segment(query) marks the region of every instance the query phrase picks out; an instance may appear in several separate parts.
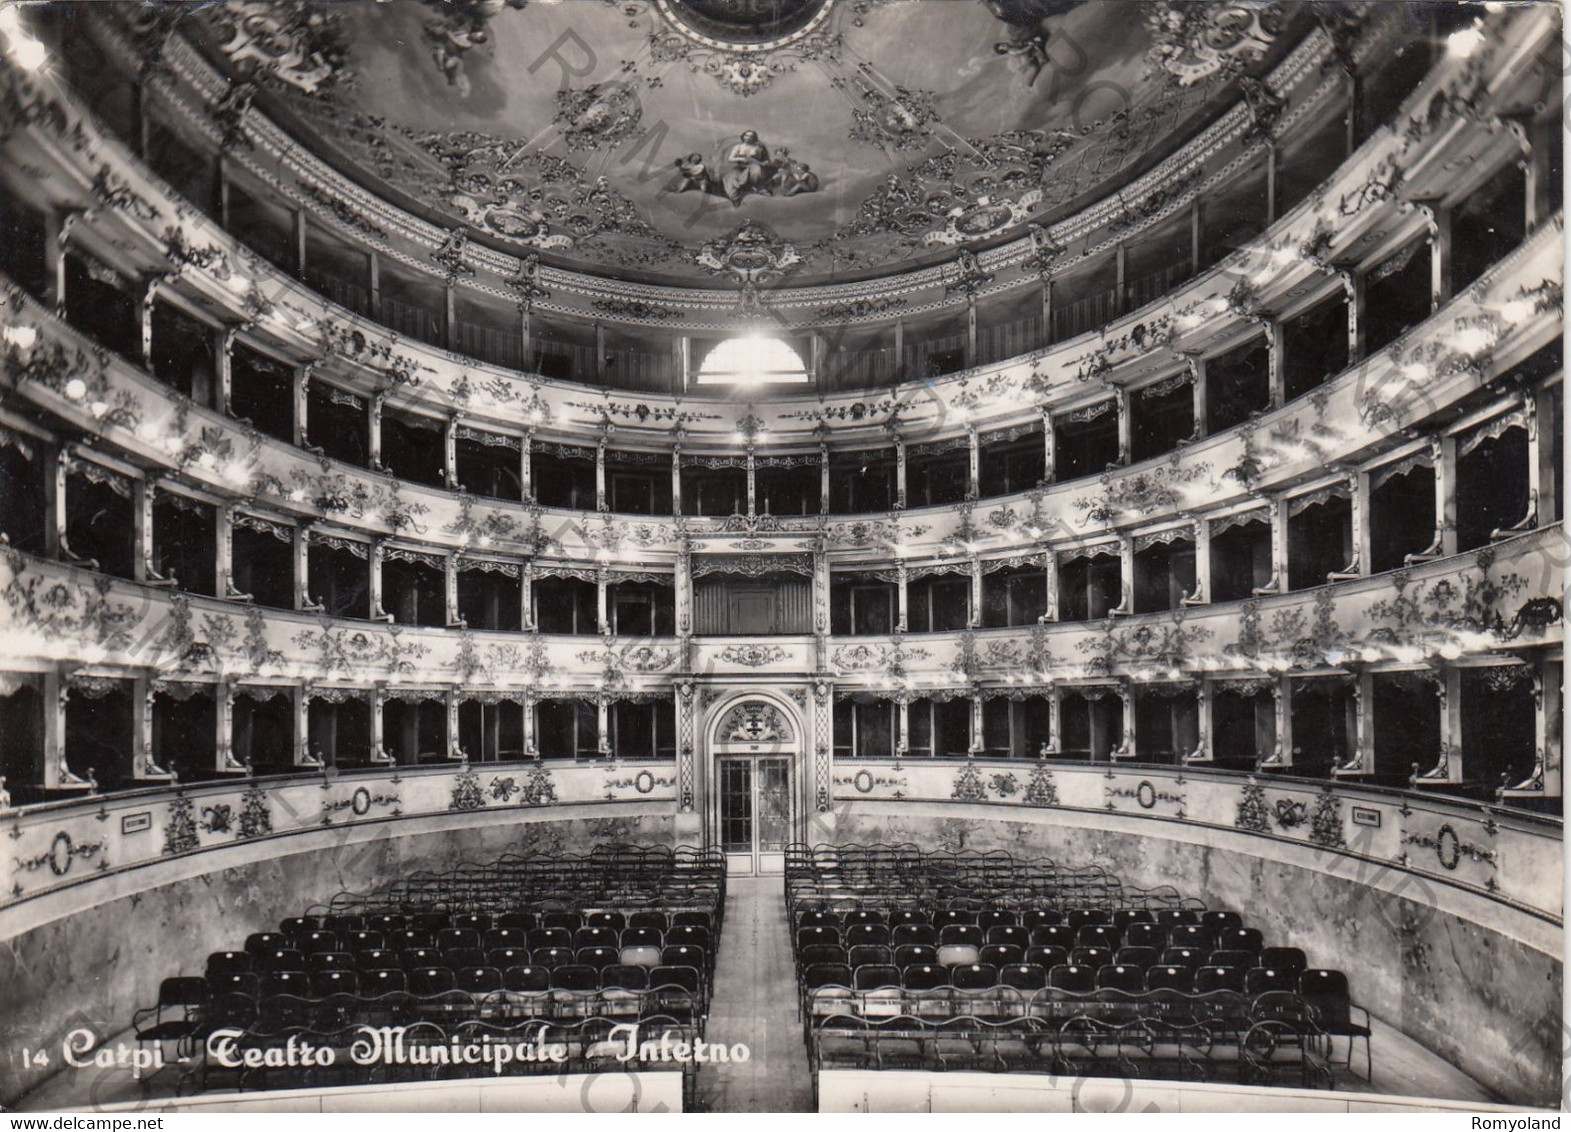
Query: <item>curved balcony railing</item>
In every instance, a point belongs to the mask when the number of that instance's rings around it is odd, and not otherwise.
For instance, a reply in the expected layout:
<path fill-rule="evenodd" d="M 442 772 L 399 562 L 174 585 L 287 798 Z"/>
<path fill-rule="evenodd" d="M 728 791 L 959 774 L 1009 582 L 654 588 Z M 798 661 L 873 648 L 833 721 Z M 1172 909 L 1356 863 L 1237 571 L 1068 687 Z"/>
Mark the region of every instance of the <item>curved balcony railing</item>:
<path fill-rule="evenodd" d="M 977 761 L 837 762 L 823 785 L 834 809 L 847 813 L 874 804 L 884 813 L 928 813 L 932 804 L 988 807 L 999 820 L 1025 820 L 1030 813 L 1079 813 L 1090 821 L 1139 819 L 1212 828 L 1307 847 L 1321 871 L 1346 874 L 1360 860 L 1395 878 L 1405 876 L 1525 911 L 1548 927 L 1561 923 L 1559 819 L 1410 792 L 1192 768 Z M 487 820 L 553 820 L 575 814 L 668 813 L 674 809 L 676 770 L 671 764 L 573 765 L 528 762 L 385 770 L 295 779 L 244 779 L 49 804 L 6 814 L 10 851 L 0 869 L 1 905 L 21 905 L 74 886 L 87 886 L 160 861 L 251 845 L 275 844 L 285 854 L 292 835 L 389 825 L 437 817 L 457 825 Z"/>
<path fill-rule="evenodd" d="M 1562 923 L 1561 820 L 1406 791 L 1196 768 L 1144 766 L 1097 766 L 1049 761 L 1027 763 L 980 760 L 908 760 L 901 763 L 838 761 L 833 770 L 833 799 L 837 811 L 874 803 L 879 813 L 896 814 L 909 807 L 930 821 L 934 804 L 984 806 L 995 821 L 1030 820 L 1016 815 L 1079 812 L 1092 827 L 1107 818 L 1179 823 L 1248 834 L 1310 849 L 1324 871 L 1350 873 L 1347 858 L 1358 858 L 1387 879 L 1404 876 L 1463 890 L 1530 913 L 1548 928 Z"/>
<path fill-rule="evenodd" d="M 254 324 L 249 334 L 280 356 L 306 360 L 327 357 L 355 387 L 387 386 L 387 405 L 448 414 L 517 434 L 521 417 L 543 435 L 580 423 L 592 428 L 609 421 L 630 444 L 669 445 L 679 424 L 689 445 L 730 445 L 761 424 L 773 445 L 818 442 L 814 430 L 824 425 L 837 442 L 881 437 L 893 418 L 907 435 L 937 436 L 1019 419 L 1019 405 L 1072 405 L 1111 384 L 1161 380 L 1166 369 L 1234 334 L 1255 333 L 1246 315 L 1295 304 L 1300 297 L 1332 284 L 1319 274 L 1322 267 L 1361 262 L 1392 250 L 1424 227 L 1421 212 L 1401 203 L 1454 187 L 1458 169 L 1483 170 L 1496 165 L 1518 146 L 1507 132 L 1460 131 L 1453 104 L 1463 91 L 1476 103 L 1509 109 L 1522 91 L 1511 66 L 1542 48 L 1549 24 L 1526 17 L 1508 23 L 1493 56 L 1500 68 L 1489 82 L 1456 61 L 1441 63 L 1407 101 L 1397 124 L 1383 128 L 1337 171 L 1322 190 L 1272 227 L 1263 239 L 1161 301 L 1109 324 L 1099 342 L 1085 337 L 1021 359 L 940 381 L 895 387 L 873 399 L 857 394 L 776 400 L 765 410 L 734 402 L 703 402 L 648 393 L 624 403 L 601 390 L 528 378 L 400 338 L 327 302 L 262 264 L 206 219 L 182 205 L 112 138 L 101 134 L 60 96 L 24 90 L 18 99 L 35 122 L 29 132 L 47 163 L 68 166 L 85 190 L 107 166 L 116 198 L 141 201 L 157 215 L 149 220 L 111 209 L 115 228 L 152 253 L 139 269 L 168 271 L 172 249 L 179 283 L 203 303 L 239 311 Z M 379 357 L 384 340 L 403 360 L 391 370 Z M 367 346 L 357 354 L 343 346 L 357 331 Z M 1160 328 L 1161 334 L 1130 336 L 1135 326 Z M 110 219 L 107 214 L 88 218 L 82 232 Z M 54 138 L 44 123 L 61 126 Z"/>

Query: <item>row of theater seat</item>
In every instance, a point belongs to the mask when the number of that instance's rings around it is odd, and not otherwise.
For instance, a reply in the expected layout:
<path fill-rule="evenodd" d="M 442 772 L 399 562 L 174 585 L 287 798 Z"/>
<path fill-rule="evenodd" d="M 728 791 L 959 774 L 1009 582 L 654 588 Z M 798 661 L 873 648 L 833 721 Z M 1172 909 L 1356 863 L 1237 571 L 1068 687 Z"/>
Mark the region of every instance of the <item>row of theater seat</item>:
<path fill-rule="evenodd" d="M 487 929 L 449 928 L 434 931 L 410 928 L 382 931 L 375 930 L 280 932 L 253 933 L 246 941 L 245 952 L 258 955 L 281 948 L 311 954 L 319 952 L 428 949 L 447 950 L 459 948 L 492 950 L 512 947 L 528 949 L 610 947 L 659 947 L 680 944 L 711 948 L 713 935 L 707 926 L 677 925 L 662 929 L 647 927 L 584 927 L 574 930 L 555 926 L 530 929 L 497 927 Z"/>
<path fill-rule="evenodd" d="M 1101 989 L 1128 991 L 1169 990 L 1199 993 L 1226 991 L 1256 995 L 1271 992 L 1314 994 L 1331 992 L 1346 993 L 1346 976 L 1337 970 L 1296 970 L 1265 967 L 1191 966 L 1160 963 L 1148 966 L 1119 963 L 1096 965 L 1069 963 L 1047 966 L 1030 962 L 999 966 L 979 962 L 946 967 L 934 964 L 849 966 L 838 964 L 811 964 L 804 973 L 802 986 L 807 995 L 831 987 L 868 991 L 886 988 L 923 991 L 946 987 L 961 990 L 986 990 L 1001 986 L 1030 991 L 1050 988 L 1078 993 Z"/>
<path fill-rule="evenodd" d="M 367 993 L 409 990 L 418 994 L 432 994 L 451 989 L 482 991 L 503 988 L 501 977 L 492 978 L 492 973 L 515 972 L 520 979 L 533 979 L 536 973 L 549 980 L 548 985 L 568 989 L 593 989 L 601 986 L 633 989 L 648 985 L 658 972 L 695 971 L 694 991 L 707 987 L 701 955 L 688 948 L 672 948 L 663 958 L 671 961 L 646 964 L 616 962 L 591 962 L 588 954 L 581 954 L 564 963 L 544 964 L 505 955 L 479 955 L 475 964 L 413 965 L 406 967 L 317 967 L 313 969 L 282 969 L 257 973 L 208 971 L 202 978 L 212 994 L 235 992 L 249 995 L 298 994 Z"/>
<path fill-rule="evenodd" d="M 280 949 L 253 954 L 245 952 L 214 952 L 208 957 L 205 973 L 210 982 L 282 972 L 311 973 L 333 971 L 400 970 L 481 966 L 507 967 L 533 965 L 549 969 L 574 963 L 600 968 L 616 964 L 648 968 L 660 965 L 684 965 L 708 972 L 710 955 L 704 948 L 673 943 L 665 947 L 633 946 L 622 948 L 515 948 L 480 949 L 476 948 L 385 950 L 375 949 L 358 952 L 317 952 L 308 954 L 294 949 Z"/>
<path fill-rule="evenodd" d="M 281 920 L 278 931 L 253 933 L 242 948 L 211 953 L 202 975 L 163 979 L 157 1004 L 138 1012 L 133 1023 L 139 1042 L 176 1042 L 186 1059 L 195 1061 L 182 1090 L 207 1088 L 209 1063 L 201 1054 L 203 1039 L 219 1026 L 240 1028 L 246 1043 L 269 1049 L 298 1035 L 349 1034 L 359 1025 L 495 1027 L 500 1035 L 532 1022 L 567 1023 L 578 1042 L 628 1019 L 676 1026 L 689 1034 L 702 1032 L 723 908 L 725 871 L 723 856 L 705 851 L 650 852 L 618 849 L 582 857 L 538 859 L 540 876 L 531 875 L 534 859 L 462 867 L 440 874 L 423 874 L 368 895 L 341 893 L 326 906 Z M 669 904 L 649 903 L 660 893 L 670 893 Z M 691 1087 L 691 1066 L 683 1066 L 685 1087 Z"/>
<path fill-rule="evenodd" d="M 817 1030 L 832 1016 L 837 1026 L 907 1014 L 927 1025 L 967 1019 L 984 1027 L 1020 1018 L 1051 1026 L 1096 1017 L 1103 995 L 1117 999 L 1108 1026 L 1147 1018 L 1153 1026 L 1186 1025 L 1221 1008 L 1236 1022 L 1256 1003 L 1280 997 L 1284 1004 L 1272 1024 L 1289 1028 L 1298 1040 L 1322 1040 L 1333 1034 L 1365 1039 L 1367 1056 L 1368 1021 L 1354 1025 L 1346 977 L 1339 971 L 1311 969 L 1300 948 L 1266 946 L 1264 935 L 1231 910 L 1207 909 L 1171 890 L 1132 890 L 1101 870 L 1066 869 L 1046 859 L 1019 862 L 999 851 L 975 855 L 928 854 L 915 847 L 821 846 L 788 854 L 787 894 L 792 915 L 794 954 L 810 1050 Z M 1002 895 L 959 894 L 913 906 L 910 894 L 957 890 L 956 878 L 988 883 Z"/>
<path fill-rule="evenodd" d="M 1000 968 L 1027 964 L 1049 969 L 1066 964 L 1096 967 L 1114 964 L 1143 968 L 1161 965 L 1195 970 L 1206 966 L 1238 969 L 1271 968 L 1298 974 L 1309 966 L 1302 951 L 1296 948 L 1269 948 L 1257 953 L 1241 949 L 1217 949 L 1126 947 L 1117 948 L 1044 946 L 1024 948 L 1014 945 L 988 945 L 978 949 L 968 945 L 929 946 L 912 943 L 893 948 L 877 945 L 858 945 L 848 948 L 834 944 L 811 944 L 798 949 L 798 964 L 803 973 L 814 967 L 840 964 L 848 967 L 893 966 L 902 969 L 923 964 L 947 968 L 980 964 Z"/>

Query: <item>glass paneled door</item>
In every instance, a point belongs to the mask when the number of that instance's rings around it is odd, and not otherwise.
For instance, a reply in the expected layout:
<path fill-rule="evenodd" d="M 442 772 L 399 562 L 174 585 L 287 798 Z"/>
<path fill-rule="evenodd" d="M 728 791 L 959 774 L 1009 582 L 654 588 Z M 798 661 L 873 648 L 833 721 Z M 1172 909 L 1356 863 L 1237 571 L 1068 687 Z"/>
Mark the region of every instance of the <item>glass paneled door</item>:
<path fill-rule="evenodd" d="M 785 757 L 723 757 L 717 760 L 719 843 L 727 858 L 729 872 L 739 875 L 780 875 L 784 869 L 784 851 L 792 836 L 793 821 L 790 759 Z"/>

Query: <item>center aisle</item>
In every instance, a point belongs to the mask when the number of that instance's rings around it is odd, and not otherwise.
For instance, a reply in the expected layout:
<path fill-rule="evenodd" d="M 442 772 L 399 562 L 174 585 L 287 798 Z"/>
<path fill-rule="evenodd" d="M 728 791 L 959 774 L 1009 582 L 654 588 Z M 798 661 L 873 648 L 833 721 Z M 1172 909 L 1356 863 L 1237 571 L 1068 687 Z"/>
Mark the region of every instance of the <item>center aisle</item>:
<path fill-rule="evenodd" d="M 700 1112 L 804 1112 L 812 1110 L 811 1078 L 801 1027 L 796 1016 L 796 990 L 782 878 L 731 877 L 727 881 L 727 896 L 706 1039 L 715 1043 L 744 1043 L 752 1050 L 749 1062 L 703 1065 L 698 1071 L 697 1090 Z"/>

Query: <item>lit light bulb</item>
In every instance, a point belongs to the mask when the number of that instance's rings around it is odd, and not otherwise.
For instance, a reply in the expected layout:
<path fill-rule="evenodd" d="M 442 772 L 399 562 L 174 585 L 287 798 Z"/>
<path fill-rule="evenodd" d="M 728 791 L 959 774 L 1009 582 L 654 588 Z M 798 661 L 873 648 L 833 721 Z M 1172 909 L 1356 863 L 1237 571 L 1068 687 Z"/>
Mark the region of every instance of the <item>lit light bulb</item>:
<path fill-rule="evenodd" d="M 67 381 L 64 387 L 65 396 L 74 401 L 80 401 L 87 393 L 87 386 L 84 380 L 78 377 L 73 377 Z"/>
<path fill-rule="evenodd" d="M 1501 316 L 1509 322 L 1517 323 L 1525 320 L 1531 316 L 1534 310 L 1533 304 L 1524 299 L 1516 299 L 1508 302 L 1501 307 Z"/>
<path fill-rule="evenodd" d="M 3 340 L 9 345 L 23 351 L 30 350 L 37 342 L 37 329 L 31 326 L 18 325 L 6 327 L 3 333 Z"/>
<path fill-rule="evenodd" d="M 1446 41 L 1446 51 L 1449 56 L 1456 59 L 1467 59 L 1485 42 L 1485 36 L 1481 29 L 1475 25 L 1457 31 L 1451 34 Z"/>
<path fill-rule="evenodd" d="M 40 41 L 27 37 L 18 37 L 11 40 L 10 53 L 13 60 L 22 69 L 30 72 L 35 71 L 42 67 L 47 58 L 47 51 Z"/>

